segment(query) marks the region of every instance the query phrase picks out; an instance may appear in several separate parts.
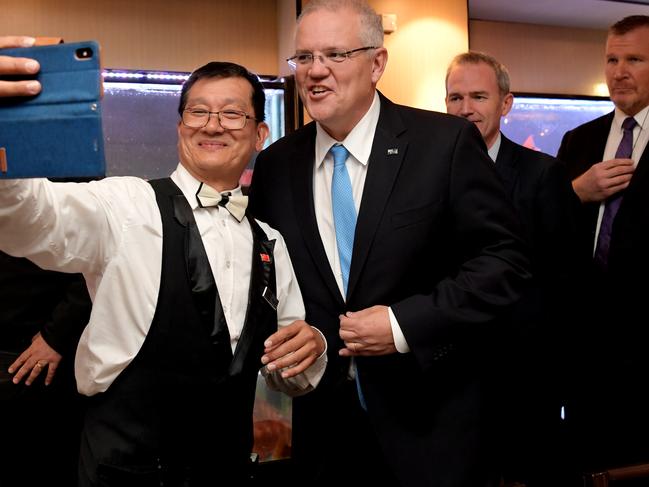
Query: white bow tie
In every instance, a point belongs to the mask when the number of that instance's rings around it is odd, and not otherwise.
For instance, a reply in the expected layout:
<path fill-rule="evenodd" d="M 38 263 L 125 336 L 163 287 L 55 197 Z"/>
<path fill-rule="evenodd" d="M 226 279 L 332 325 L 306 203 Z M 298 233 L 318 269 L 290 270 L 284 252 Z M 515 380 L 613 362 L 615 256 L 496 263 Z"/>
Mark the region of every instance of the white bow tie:
<path fill-rule="evenodd" d="M 197 201 L 200 207 L 206 207 L 221 206 L 227 209 L 233 217 L 234 217 L 240 222 L 243 220 L 248 202 L 248 197 L 241 194 L 234 195 L 230 192 L 220 193 L 208 185 L 201 183 L 196 194 Z"/>

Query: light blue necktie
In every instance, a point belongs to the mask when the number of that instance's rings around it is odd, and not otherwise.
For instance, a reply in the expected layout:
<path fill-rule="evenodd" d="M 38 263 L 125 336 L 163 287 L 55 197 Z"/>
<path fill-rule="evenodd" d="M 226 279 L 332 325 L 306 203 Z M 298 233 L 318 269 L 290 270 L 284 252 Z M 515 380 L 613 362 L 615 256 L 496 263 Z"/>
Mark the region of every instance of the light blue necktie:
<path fill-rule="evenodd" d="M 349 154 L 348 150 L 343 145 L 335 144 L 330 150 L 334 159 L 334 168 L 331 187 L 332 205 L 337 244 L 342 275 L 344 294 L 347 296 L 349 272 L 353 248 L 355 228 L 357 218 L 350 178 L 345 164 Z M 367 410 L 366 404 L 360 386 L 358 371 L 354 360 L 356 383 L 360 403 L 363 409 Z"/>
<path fill-rule="evenodd" d="M 349 273 L 353 248 L 355 228 L 357 218 L 350 178 L 345 163 L 349 154 L 348 150 L 342 145 L 336 144 L 330 150 L 334 159 L 334 167 L 331 187 L 332 205 L 337 245 L 342 275 L 344 295 L 347 295 Z"/>

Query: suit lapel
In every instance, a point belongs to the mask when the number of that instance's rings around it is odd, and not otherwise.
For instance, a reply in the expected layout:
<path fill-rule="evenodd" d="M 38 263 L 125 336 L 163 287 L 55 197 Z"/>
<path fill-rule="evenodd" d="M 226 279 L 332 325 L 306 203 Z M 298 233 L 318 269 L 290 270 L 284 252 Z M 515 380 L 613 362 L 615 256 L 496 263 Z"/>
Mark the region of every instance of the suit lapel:
<path fill-rule="evenodd" d="M 514 144 L 501 133 L 501 143 L 496 160 L 495 167 L 503 182 L 507 192 L 510 198 L 513 198 L 514 189 L 516 182 L 519 177 L 519 171 L 517 163 L 517 153 L 516 155 Z"/>
<path fill-rule="evenodd" d="M 315 213 L 313 188 L 315 143 L 315 123 L 311 123 L 303 133 L 302 138 L 295 144 L 295 152 L 291 155 L 292 159 L 291 178 L 292 191 L 295 196 L 293 202 L 298 225 L 301 231 L 305 245 L 314 263 L 327 287 L 337 300 L 342 301 L 337 283 L 323 246 L 318 227 Z"/>
<path fill-rule="evenodd" d="M 369 160 L 365 184 L 357 221 L 348 288 L 348 298 L 351 296 L 360 276 L 392 190 L 408 147 L 407 141 L 398 137 L 406 130 L 395 105 L 380 94 L 381 110 Z"/>
<path fill-rule="evenodd" d="M 582 172 L 586 170 L 595 163 L 602 161 L 611 126 L 614 116 L 614 111 L 598 119 L 594 129 L 591 140 L 594 141 L 586 146 L 585 151 L 587 155 L 585 160 L 590 162 L 589 167 L 584 167 Z"/>

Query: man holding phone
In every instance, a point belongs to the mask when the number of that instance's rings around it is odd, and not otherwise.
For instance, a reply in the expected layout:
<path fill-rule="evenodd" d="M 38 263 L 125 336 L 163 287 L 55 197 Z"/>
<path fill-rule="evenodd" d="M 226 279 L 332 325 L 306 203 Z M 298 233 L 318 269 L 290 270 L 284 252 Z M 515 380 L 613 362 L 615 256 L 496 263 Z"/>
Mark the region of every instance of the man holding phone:
<path fill-rule="evenodd" d="M 302 394 L 317 386 L 326 365 L 326 342 L 320 333 L 305 322 L 301 295 L 282 236 L 269 226 L 250 217 L 238 181 L 254 152 L 261 149 L 269 131 L 264 121 L 265 94 L 258 78 L 240 65 L 215 61 L 195 70 L 182 87 L 177 129 L 179 165 L 170 178 L 148 182 L 135 177 L 110 178 L 82 184 L 56 184 L 44 179 L 0 180 L 0 249 L 29 258 L 44 268 L 83 273 L 93 299 L 93 311 L 76 353 L 75 372 L 79 391 L 90 397 L 84 421 L 80 466 L 80 487 L 161 485 L 190 487 L 243 484 L 252 443 L 252 411 L 257 374 L 263 362 L 270 385 L 290 394 Z M 15 93 L 28 87 L 10 84 L 1 89 Z"/>

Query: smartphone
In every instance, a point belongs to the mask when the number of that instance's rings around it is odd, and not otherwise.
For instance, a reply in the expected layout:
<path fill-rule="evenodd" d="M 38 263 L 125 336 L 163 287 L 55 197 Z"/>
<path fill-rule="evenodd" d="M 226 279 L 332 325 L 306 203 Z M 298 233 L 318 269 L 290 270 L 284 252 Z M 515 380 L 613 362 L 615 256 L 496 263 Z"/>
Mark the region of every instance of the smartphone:
<path fill-rule="evenodd" d="M 39 73 L 30 77 L 0 76 L 2 80 L 37 79 L 43 87 L 39 94 L 31 97 L 0 98 L 0 178 L 22 178 L 37 177 L 60 178 L 90 178 L 105 176 L 105 161 L 101 114 L 102 83 L 98 43 L 93 41 L 23 48 L 0 49 L 0 56 L 4 55 L 36 59 L 41 67 Z"/>

